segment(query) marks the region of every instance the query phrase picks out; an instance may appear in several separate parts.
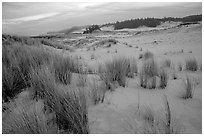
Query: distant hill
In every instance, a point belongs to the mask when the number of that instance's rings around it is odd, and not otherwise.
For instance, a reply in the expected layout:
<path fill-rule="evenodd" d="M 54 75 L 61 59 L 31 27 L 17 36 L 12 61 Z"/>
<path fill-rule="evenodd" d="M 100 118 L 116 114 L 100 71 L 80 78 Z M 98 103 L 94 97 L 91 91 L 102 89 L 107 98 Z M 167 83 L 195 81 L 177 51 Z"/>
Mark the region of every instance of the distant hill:
<path fill-rule="evenodd" d="M 190 15 L 192 16 L 188 16 L 181 18 L 168 17 L 160 18 L 148 18 L 134 19 L 122 21 L 121 22 L 117 21 L 116 23 L 109 23 L 101 25 L 101 27 L 108 26 L 106 27 L 113 25 L 115 30 L 126 28 L 137 28 L 141 26 L 154 27 L 158 26 L 159 25 L 163 22 L 169 21 L 180 22 L 186 23 L 189 22 L 195 22 L 193 23 L 200 21 L 202 21 L 202 15 Z"/>
<path fill-rule="evenodd" d="M 155 27 L 159 25 L 163 22 L 169 21 L 180 22 L 187 23 L 191 22 L 195 23 L 199 21 L 202 21 L 202 15 L 192 15 L 188 16 L 180 18 L 169 17 L 159 18 L 143 18 L 133 19 L 122 21 L 119 22 L 119 21 L 111 23 L 107 23 L 105 24 L 99 25 L 99 28 L 108 27 L 113 27 L 115 31 L 116 30 L 126 28 L 137 28 L 143 26 L 151 27 Z M 83 33 L 86 29 L 87 28 L 91 26 L 92 25 L 88 25 L 84 26 L 74 26 L 70 28 L 61 30 L 59 31 L 51 32 L 47 32 L 47 34 L 51 36 L 51 35 L 68 34 L 75 32 L 78 33 Z"/>
<path fill-rule="evenodd" d="M 40 40 L 24 36 L 10 35 L 6 34 L 2 34 L 2 45 L 8 45 L 17 44 L 15 43 L 22 45 L 31 45 L 29 46 L 33 45 L 38 46 L 41 44 Z"/>
<path fill-rule="evenodd" d="M 71 51 L 73 51 L 73 48 L 70 47 L 58 42 L 52 40 L 52 37 L 46 36 L 40 36 L 32 37 L 20 36 L 12 35 L 2 34 L 2 45 L 21 45 L 25 46 L 23 45 L 34 46 L 39 46 L 43 45 L 51 47 L 58 49 L 63 49 Z"/>
<path fill-rule="evenodd" d="M 69 34 L 75 31 L 83 29 L 87 27 L 88 26 L 76 26 L 66 29 L 64 29 L 59 31 L 51 32 L 47 32 L 47 34 Z"/>

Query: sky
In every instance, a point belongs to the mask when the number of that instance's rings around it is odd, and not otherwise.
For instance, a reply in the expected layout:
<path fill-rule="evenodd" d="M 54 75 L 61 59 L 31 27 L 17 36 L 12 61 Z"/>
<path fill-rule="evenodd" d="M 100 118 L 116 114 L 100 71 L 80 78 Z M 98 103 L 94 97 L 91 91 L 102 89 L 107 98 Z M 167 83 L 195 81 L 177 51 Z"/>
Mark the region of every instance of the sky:
<path fill-rule="evenodd" d="M 189 2 L 163 2 L 147 2 L 143 3 L 139 2 L 113 2 L 109 3 L 105 2 L 91 2 L 87 3 L 81 2 L 61 2 L 57 3 L 51 2 L 28 2 L 30 3 L 22 2 L 2 2 L 2 32 L 8 34 L 14 34 L 27 36 L 32 35 L 44 34 L 51 31 L 56 31 L 65 29 L 69 28 L 73 26 L 79 26 L 95 24 L 102 24 L 112 22 L 120 21 L 128 19 L 148 17 L 182 17 L 190 15 L 198 14 L 202 14 L 202 3 L 200 2 L 189 3 Z"/>

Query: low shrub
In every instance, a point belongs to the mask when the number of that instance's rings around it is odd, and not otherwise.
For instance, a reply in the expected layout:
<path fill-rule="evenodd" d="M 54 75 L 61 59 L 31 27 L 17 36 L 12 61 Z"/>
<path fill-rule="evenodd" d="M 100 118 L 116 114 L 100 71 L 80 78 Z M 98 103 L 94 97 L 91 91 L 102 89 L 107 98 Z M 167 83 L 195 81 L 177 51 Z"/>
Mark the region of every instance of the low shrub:
<path fill-rule="evenodd" d="M 112 43 L 115 44 L 118 42 L 117 40 L 113 39 L 108 39 L 107 41 Z"/>
<path fill-rule="evenodd" d="M 94 46 L 98 46 L 97 47 L 101 45 L 108 44 L 107 48 L 108 47 L 111 47 L 111 42 L 113 44 L 117 44 L 118 41 L 114 39 L 105 39 L 103 40 L 102 40 L 98 42 L 95 43 Z"/>

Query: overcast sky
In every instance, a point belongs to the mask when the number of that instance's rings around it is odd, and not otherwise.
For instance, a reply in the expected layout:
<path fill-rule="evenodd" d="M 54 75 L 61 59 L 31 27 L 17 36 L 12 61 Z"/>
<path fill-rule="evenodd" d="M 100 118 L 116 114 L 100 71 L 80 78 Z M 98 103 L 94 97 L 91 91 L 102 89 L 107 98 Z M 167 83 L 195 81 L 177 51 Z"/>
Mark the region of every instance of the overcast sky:
<path fill-rule="evenodd" d="M 16 3 L 8 2 L 10 3 L 2 2 L 2 27 L 3 33 L 23 35 L 30 35 L 41 34 L 45 33 L 49 31 L 53 31 L 65 29 L 74 26 L 94 24 L 102 24 L 110 22 L 121 21 L 127 19 L 146 17 L 170 17 L 168 16 L 177 17 L 183 17 L 189 15 L 198 14 L 202 14 L 202 2 L 196 3 L 166 3 L 168 2 L 162 3 L 146 3 L 131 2 L 113 3 L 69 3 L 71 2 L 63 3 Z"/>

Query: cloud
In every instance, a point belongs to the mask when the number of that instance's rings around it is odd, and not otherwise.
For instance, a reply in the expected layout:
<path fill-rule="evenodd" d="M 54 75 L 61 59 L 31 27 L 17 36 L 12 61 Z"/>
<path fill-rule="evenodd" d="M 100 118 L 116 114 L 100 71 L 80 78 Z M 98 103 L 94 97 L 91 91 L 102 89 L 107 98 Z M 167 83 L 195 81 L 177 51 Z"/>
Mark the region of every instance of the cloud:
<path fill-rule="evenodd" d="M 23 17 L 11 19 L 3 19 L 3 24 L 17 24 L 30 21 L 35 21 L 43 19 L 52 17 L 57 15 L 60 13 L 54 12 L 52 13 L 48 13 L 36 15 Z"/>
<path fill-rule="evenodd" d="M 14 33 L 18 34 L 27 35 L 41 33 L 68 28 L 72 26 L 80 25 L 97 24 L 101 24 L 105 22 L 113 22 L 120 21 L 133 18 L 148 17 L 161 17 L 168 16 L 177 17 L 181 17 L 193 14 L 202 14 L 202 3 L 176 2 L 156 2 L 152 3 L 148 2 L 90 2 L 30 2 L 19 2 L 15 3 L 11 2 L 2 2 L 2 28 L 5 33 Z"/>

